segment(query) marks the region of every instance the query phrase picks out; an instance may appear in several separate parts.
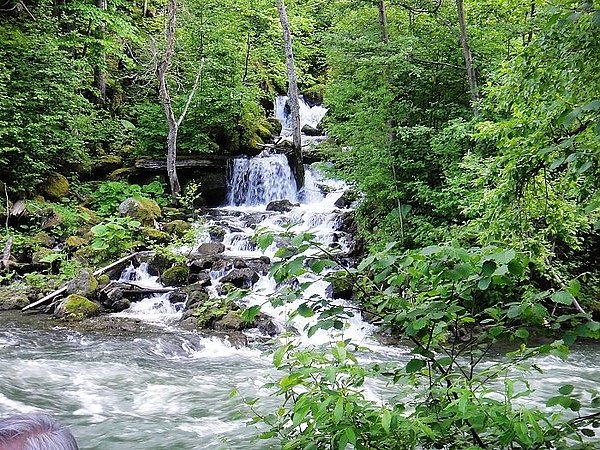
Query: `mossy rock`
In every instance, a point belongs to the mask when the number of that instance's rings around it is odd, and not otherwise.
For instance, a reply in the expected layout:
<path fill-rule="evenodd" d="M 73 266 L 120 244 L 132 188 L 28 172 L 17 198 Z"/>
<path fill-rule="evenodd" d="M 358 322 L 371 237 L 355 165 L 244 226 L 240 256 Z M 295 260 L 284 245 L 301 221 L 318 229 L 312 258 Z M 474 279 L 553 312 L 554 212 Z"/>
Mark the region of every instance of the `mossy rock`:
<path fill-rule="evenodd" d="M 136 219 L 142 223 L 142 225 L 152 227 L 156 219 L 160 218 L 162 213 L 159 205 L 154 200 L 146 198 L 128 198 L 119 205 L 119 212 L 121 215 L 130 217 Z"/>
<path fill-rule="evenodd" d="M 101 285 L 105 285 L 109 283 L 111 281 L 109 276 L 106 274 L 101 274 L 97 279 L 98 284 Z"/>
<path fill-rule="evenodd" d="M 101 220 L 95 212 L 83 206 L 79 206 L 78 209 L 78 213 L 79 211 L 81 217 L 85 222 L 86 223 L 90 225 L 95 225 L 101 222 Z"/>
<path fill-rule="evenodd" d="M 273 136 L 279 136 L 281 133 L 282 129 L 282 125 L 280 121 L 276 118 L 272 117 L 267 119 L 270 127 L 272 131 Z"/>
<path fill-rule="evenodd" d="M 170 286 L 183 286 L 187 284 L 190 272 L 189 267 L 181 265 L 177 265 L 164 271 L 161 278 L 164 284 Z"/>
<path fill-rule="evenodd" d="M 339 271 L 327 277 L 326 280 L 330 282 L 332 286 L 332 294 L 333 298 L 339 298 L 348 299 L 352 297 L 354 287 L 352 281 L 348 277 L 347 273 L 343 271 Z"/>
<path fill-rule="evenodd" d="M 170 242 L 171 238 L 169 234 L 152 227 L 143 227 L 140 231 L 147 239 L 162 244 L 166 244 Z"/>
<path fill-rule="evenodd" d="M 56 252 L 52 249 L 46 248 L 42 248 L 33 253 L 32 258 L 32 265 L 36 268 L 44 269 L 52 267 L 52 262 L 43 260 L 48 258 Z"/>
<path fill-rule="evenodd" d="M 163 225 L 163 229 L 168 233 L 179 235 L 183 235 L 192 228 L 192 224 L 186 221 L 182 220 L 174 220 Z"/>
<path fill-rule="evenodd" d="M 76 236 L 71 236 L 66 239 L 66 240 L 64 245 L 67 251 L 73 251 L 82 247 L 86 244 L 86 242 L 83 238 Z"/>
<path fill-rule="evenodd" d="M 67 292 L 71 294 L 76 294 L 84 296 L 88 296 L 94 294 L 98 287 L 98 282 L 91 272 L 87 270 L 81 270 L 77 276 L 72 280 L 71 280 L 67 286 Z"/>
<path fill-rule="evenodd" d="M 30 301 L 26 293 L 18 288 L 12 287 L 2 287 L 0 290 L 0 311 L 15 310 L 19 310 L 28 305 L 29 305 Z"/>
<path fill-rule="evenodd" d="M 49 197 L 55 199 L 60 199 L 67 196 L 69 191 L 69 183 L 66 177 L 58 173 L 52 173 L 47 179 L 42 187 L 43 192 Z"/>
<path fill-rule="evenodd" d="M 93 317 L 99 315 L 100 311 L 100 307 L 97 303 L 93 302 L 81 295 L 75 294 L 71 294 L 56 307 L 55 314 L 56 316 L 64 318 L 80 320 L 87 317 Z"/>
<path fill-rule="evenodd" d="M 132 175 L 135 171 L 135 168 L 120 168 L 113 171 L 109 174 L 107 178 L 112 181 L 125 180 L 127 180 L 131 174 Z"/>
<path fill-rule="evenodd" d="M 33 240 L 37 243 L 43 247 L 53 247 L 56 243 L 56 239 L 45 232 L 38 232 L 38 233 L 34 235 Z"/>
<path fill-rule="evenodd" d="M 217 331 L 241 331 L 248 328 L 251 325 L 243 321 L 241 316 L 238 311 L 230 311 L 224 316 L 215 322 L 213 327 Z"/>

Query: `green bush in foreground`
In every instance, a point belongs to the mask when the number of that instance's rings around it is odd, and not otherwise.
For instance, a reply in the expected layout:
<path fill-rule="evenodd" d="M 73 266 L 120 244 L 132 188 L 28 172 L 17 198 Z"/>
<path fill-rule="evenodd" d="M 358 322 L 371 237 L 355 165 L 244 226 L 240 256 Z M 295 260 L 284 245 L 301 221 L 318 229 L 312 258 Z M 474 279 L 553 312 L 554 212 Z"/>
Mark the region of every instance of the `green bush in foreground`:
<path fill-rule="evenodd" d="M 321 329 L 339 330 L 339 336 L 323 347 L 300 347 L 291 340 L 282 342 L 272 359 L 283 375 L 267 386 L 283 399 L 281 409 L 271 414 L 256 414 L 254 421 L 267 426 L 260 438 L 280 438 L 284 449 L 403 449 L 426 448 L 477 449 L 594 448 L 591 440 L 600 425 L 600 397 L 597 390 L 586 391 L 570 384 L 563 385 L 553 398 L 537 399 L 526 377 L 533 371 L 541 371 L 536 365 L 536 358 L 546 355 L 568 358 L 569 346 L 579 338 L 599 338 L 600 324 L 576 310 L 579 285 L 575 282 L 561 290 L 536 292 L 524 285 L 528 261 L 523 254 L 493 246 L 465 249 L 454 245 L 434 246 L 398 254 L 393 243 L 382 252 L 368 257 L 356 269 L 339 266 L 336 256 L 313 241 L 314 236 L 306 233 L 293 239 L 288 247 L 279 250 L 271 275 L 279 282 L 309 273 L 324 278 L 328 267 L 339 267 L 352 282 L 360 308 L 338 306 L 323 298 L 312 297 L 298 307 L 294 314 L 317 319 L 307 330 L 309 337 Z M 377 323 L 412 346 L 409 362 L 396 361 L 372 363 L 360 362 L 366 351 L 344 336 L 345 320 L 360 310 L 367 310 Z M 298 300 L 310 283 L 300 283 L 299 289 L 283 288 L 271 302 L 277 304 Z M 378 386 L 387 393 L 376 401 L 366 395 L 365 384 L 372 389 Z M 322 250 L 322 254 L 307 258 L 301 253 L 312 247 Z M 501 357 L 491 356 L 507 346 L 511 349 Z M 258 238 L 259 244 L 268 245 L 271 238 Z M 257 314 L 258 308 L 250 308 L 245 315 Z M 258 411 L 254 400 L 249 400 L 252 410 Z M 537 335 L 535 344 L 530 337 L 534 330 Z M 546 401 L 546 408 L 533 406 Z"/>

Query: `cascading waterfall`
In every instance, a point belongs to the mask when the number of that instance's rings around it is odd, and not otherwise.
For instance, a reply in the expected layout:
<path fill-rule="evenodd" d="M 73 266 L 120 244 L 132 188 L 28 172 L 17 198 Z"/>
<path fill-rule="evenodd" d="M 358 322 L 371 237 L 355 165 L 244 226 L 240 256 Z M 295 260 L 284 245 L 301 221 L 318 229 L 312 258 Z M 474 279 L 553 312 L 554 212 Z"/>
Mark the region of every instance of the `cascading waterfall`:
<path fill-rule="evenodd" d="M 297 191 L 294 178 L 286 157 L 279 154 L 270 155 L 266 153 L 254 158 L 239 158 L 232 161 L 229 183 L 228 204 L 232 206 L 250 206 L 265 205 L 274 200 L 287 199 L 291 201 L 297 201 Z"/>
<path fill-rule="evenodd" d="M 302 96 L 299 97 L 300 121 L 301 129 L 304 125 L 308 125 L 316 129 L 317 127 L 327 112 L 327 108 L 320 105 L 315 105 L 311 106 Z M 281 122 L 282 126 L 281 137 L 287 137 L 291 136 L 293 132 L 292 130 L 293 126 L 288 101 L 288 96 L 278 96 L 275 100 L 275 117 Z"/>

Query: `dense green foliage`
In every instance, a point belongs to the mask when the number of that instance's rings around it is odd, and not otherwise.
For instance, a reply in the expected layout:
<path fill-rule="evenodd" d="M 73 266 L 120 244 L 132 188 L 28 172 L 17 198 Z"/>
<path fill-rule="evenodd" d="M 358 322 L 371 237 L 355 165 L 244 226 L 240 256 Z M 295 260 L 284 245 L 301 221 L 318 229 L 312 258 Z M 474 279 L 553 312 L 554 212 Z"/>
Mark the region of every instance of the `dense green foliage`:
<path fill-rule="evenodd" d="M 312 298 L 294 312 L 317 320 L 306 332 L 311 335 L 323 329 L 341 331 L 340 338 L 319 348 L 299 347 L 285 336 L 274 354 L 274 364 L 284 375 L 270 386 L 284 401 L 274 414 L 256 416 L 266 427 L 264 438 L 278 437 L 286 448 L 434 448 L 471 449 L 592 448 L 584 440 L 597 433 L 599 396 L 567 384 L 542 407 L 525 407 L 522 398 L 535 398 L 526 379 L 540 355 L 568 356 L 568 347 L 580 338 L 598 339 L 600 275 L 600 168 L 600 2 L 596 0 L 409 0 L 403 1 L 287 0 L 300 88 L 308 99 L 323 100 L 329 111 L 324 125 L 331 138 L 321 150 L 337 175 L 350 182 L 362 198 L 357 207 L 359 233 L 367 246 L 354 267 L 330 252 L 305 257 L 303 252 L 318 245 L 310 234 L 289 237 L 271 272 L 282 288 L 273 304 L 297 300 L 307 286 L 292 282 L 303 274 L 352 286 L 355 307 L 332 306 L 328 299 Z M 109 0 L 104 11 L 93 0 L 0 0 L 0 179 L 5 242 L 17 261 L 27 261 L 30 272 L 2 271 L 0 283 L 19 282 L 44 290 L 75 275 L 83 265 L 106 262 L 140 246 L 149 247 L 165 236 L 133 217 L 116 217 L 119 204 L 128 197 L 167 205 L 161 182 L 133 184 L 118 180 L 138 157 L 165 156 L 167 126 L 159 99 L 151 41 L 163 52 L 166 1 L 125 2 Z M 199 84 L 179 133 L 179 153 L 256 154 L 273 131 L 269 121 L 275 95 L 286 91 L 286 70 L 281 31 L 274 0 L 183 0 L 179 2 L 175 51 L 168 81 L 176 116 L 183 110 L 200 67 Z M 412 343 L 412 354 L 408 363 L 362 364 L 365 349 L 343 337 L 345 319 L 360 312 L 367 315 L 386 332 Z M 470 92 L 457 8 L 462 2 L 479 91 L 474 98 Z M 48 203 L 39 197 L 49 176 L 56 172 L 71 180 L 69 194 Z M 393 393 L 378 403 L 366 397 L 363 387 L 383 384 Z M 191 209 L 200 196 L 191 182 L 181 203 Z M 510 351 L 497 361 L 486 359 L 490 350 L 509 345 Z M 17 219 L 7 213 L 22 199 L 27 199 Z M 223 303 L 206 303 L 206 313 L 222 310 Z M 261 247 L 273 242 L 273 236 L 259 236 Z M 255 306 L 243 312 L 247 319 L 260 311 Z M 386 5 L 385 27 L 378 9 Z"/>

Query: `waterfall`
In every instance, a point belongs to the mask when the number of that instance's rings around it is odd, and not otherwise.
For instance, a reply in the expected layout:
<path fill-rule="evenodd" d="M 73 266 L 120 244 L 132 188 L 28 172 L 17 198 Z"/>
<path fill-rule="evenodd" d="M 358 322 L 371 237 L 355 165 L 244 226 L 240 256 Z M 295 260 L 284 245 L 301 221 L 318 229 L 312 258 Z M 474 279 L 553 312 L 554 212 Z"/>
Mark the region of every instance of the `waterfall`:
<path fill-rule="evenodd" d="M 297 201 L 297 191 L 295 181 L 286 157 L 278 154 L 271 155 L 267 154 L 262 154 L 255 158 L 240 158 L 233 160 L 229 180 L 228 204 L 232 206 L 252 206 L 265 205 L 274 200 L 288 199 L 293 202 Z"/>
<path fill-rule="evenodd" d="M 306 125 L 316 128 L 319 124 L 327 112 L 327 108 L 320 105 L 311 106 L 302 96 L 299 97 L 300 117 L 300 126 L 301 128 Z M 288 102 L 288 96 L 278 96 L 275 100 L 275 117 L 279 120 L 282 125 L 281 137 L 286 138 L 292 136 L 293 130 L 292 132 L 293 125 Z M 305 141 L 308 136 L 303 136 L 303 141 Z"/>

